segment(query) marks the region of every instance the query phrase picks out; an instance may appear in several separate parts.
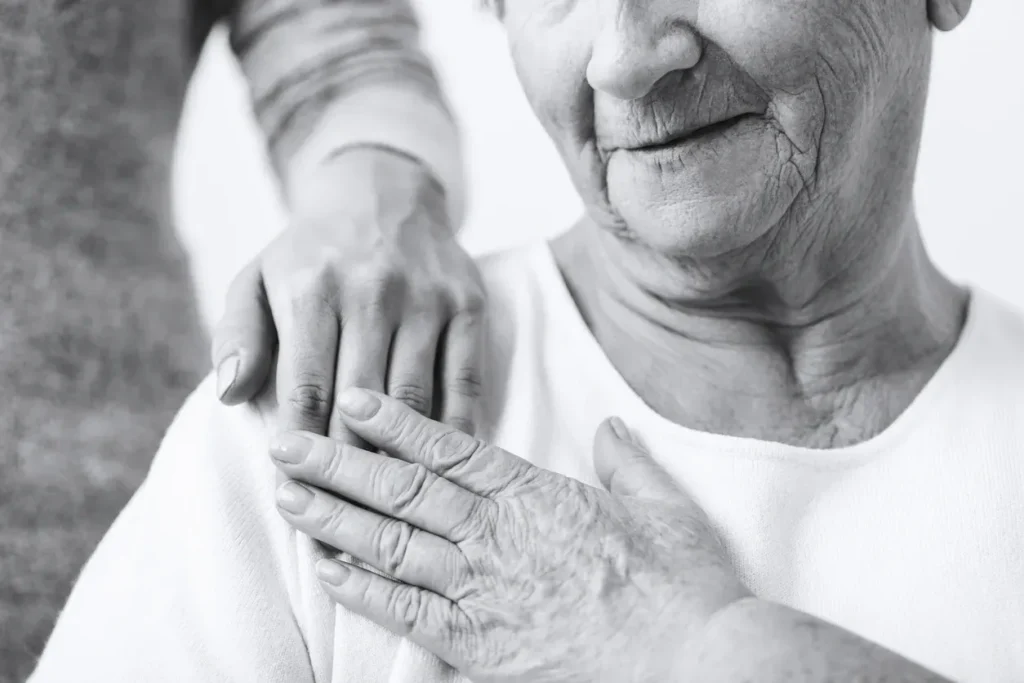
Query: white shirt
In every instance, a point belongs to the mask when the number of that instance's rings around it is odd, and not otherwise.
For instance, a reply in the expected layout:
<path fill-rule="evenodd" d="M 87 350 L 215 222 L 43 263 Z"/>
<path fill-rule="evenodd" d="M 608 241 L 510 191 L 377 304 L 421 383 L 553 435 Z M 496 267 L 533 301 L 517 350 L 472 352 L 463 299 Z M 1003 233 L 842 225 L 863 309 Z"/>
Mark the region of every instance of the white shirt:
<path fill-rule="evenodd" d="M 612 367 L 575 308 L 546 243 L 485 258 L 481 263 L 490 301 L 492 354 L 486 406 L 498 419 L 491 441 L 542 466 L 596 485 L 590 451 L 595 430 L 605 417 L 618 414 L 642 437 L 654 455 L 706 510 L 728 547 L 742 579 L 757 595 L 823 617 L 957 681 L 1004 683 L 1024 682 L 1024 315 L 977 289 L 958 345 L 910 407 L 883 434 L 855 446 L 825 451 L 698 432 L 671 423 L 647 407 Z M 210 378 L 190 397 L 166 436 L 147 480 L 108 533 L 81 576 L 31 682 L 70 681 L 310 681 L 342 683 L 429 683 L 462 679 L 425 651 L 332 604 L 314 578 L 318 547 L 286 524 L 274 509 L 275 470 L 267 454 L 268 427 L 253 409 L 220 407 Z"/>

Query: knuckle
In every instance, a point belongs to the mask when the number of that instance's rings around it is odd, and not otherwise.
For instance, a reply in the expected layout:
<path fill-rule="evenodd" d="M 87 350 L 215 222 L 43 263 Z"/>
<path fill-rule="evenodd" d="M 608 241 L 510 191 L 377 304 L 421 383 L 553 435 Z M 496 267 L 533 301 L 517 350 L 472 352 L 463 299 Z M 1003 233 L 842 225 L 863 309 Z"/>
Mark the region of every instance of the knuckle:
<path fill-rule="evenodd" d="M 335 443 L 326 457 L 320 466 L 321 473 L 326 481 L 333 481 L 338 478 L 343 468 L 343 463 L 347 458 L 347 450 L 351 447 L 347 444 Z"/>
<path fill-rule="evenodd" d="M 480 496 L 471 507 L 467 515 L 452 525 L 449 531 L 449 537 L 456 543 L 462 543 L 472 539 L 476 539 L 493 537 L 494 531 L 494 520 L 489 505 L 490 501 Z"/>
<path fill-rule="evenodd" d="M 319 417 L 329 414 L 331 401 L 329 392 L 324 386 L 323 378 L 308 376 L 300 379 L 299 383 L 291 389 L 287 397 L 288 404 L 301 415 Z"/>
<path fill-rule="evenodd" d="M 403 403 L 418 413 L 425 415 L 430 412 L 431 402 L 431 395 L 423 385 L 412 382 L 406 381 L 391 388 L 389 392 L 391 397 Z"/>
<path fill-rule="evenodd" d="M 401 474 L 393 478 L 391 494 L 388 498 L 391 502 L 391 510 L 394 515 L 402 516 L 412 511 L 423 500 L 428 488 L 428 470 L 418 462 L 406 465 L 399 470 Z"/>
<path fill-rule="evenodd" d="M 395 586 L 388 597 L 387 610 L 396 624 L 407 633 L 414 631 L 420 623 L 423 607 L 423 600 L 419 591 L 410 587 L 402 586 Z"/>
<path fill-rule="evenodd" d="M 484 313 L 487 303 L 486 293 L 479 287 L 471 287 L 460 296 L 458 302 L 458 307 L 463 313 L 473 317 L 478 317 Z"/>
<path fill-rule="evenodd" d="M 422 450 L 418 447 L 425 442 L 429 433 L 429 423 L 420 416 L 406 411 L 392 411 L 392 416 L 389 423 L 385 428 L 401 446 L 405 446 L 417 451 Z"/>
<path fill-rule="evenodd" d="M 356 311 L 374 314 L 386 309 L 397 299 L 404 295 L 407 283 L 403 273 L 387 267 L 374 267 L 365 269 L 356 276 L 353 285 L 353 306 Z"/>
<path fill-rule="evenodd" d="M 444 476 L 475 457 L 486 447 L 483 443 L 468 435 L 455 430 L 447 430 L 434 438 L 427 451 L 431 454 L 431 460 L 439 475 Z"/>
<path fill-rule="evenodd" d="M 406 561 L 406 557 L 412 533 L 412 527 L 396 520 L 386 520 L 379 525 L 377 535 L 376 544 L 382 564 L 382 569 L 391 576 L 396 576 L 401 573 Z"/>
<path fill-rule="evenodd" d="M 318 528 L 327 535 L 334 536 L 339 535 L 347 518 L 347 505 L 340 503 L 336 503 L 329 506 L 316 520 Z"/>
<path fill-rule="evenodd" d="M 476 368 L 468 367 L 463 367 L 457 371 L 448 384 L 448 391 L 473 399 L 480 398 L 482 389 L 482 382 L 480 374 Z"/>
<path fill-rule="evenodd" d="M 433 314 L 438 313 L 447 309 L 451 300 L 449 289 L 442 281 L 434 280 L 418 283 L 416 290 L 416 297 L 419 305 L 425 309 L 428 313 Z"/>
<path fill-rule="evenodd" d="M 348 319 L 357 318 L 373 320 L 382 318 L 389 309 L 385 300 L 382 296 L 368 295 L 362 295 L 355 299 L 349 307 L 347 312 L 349 313 Z"/>
<path fill-rule="evenodd" d="M 284 296 L 292 315 L 301 315 L 311 311 L 316 311 L 332 307 L 334 303 L 334 293 L 337 289 L 336 279 L 328 268 L 323 266 L 313 266 L 293 274 L 280 282 L 276 286 Z"/>

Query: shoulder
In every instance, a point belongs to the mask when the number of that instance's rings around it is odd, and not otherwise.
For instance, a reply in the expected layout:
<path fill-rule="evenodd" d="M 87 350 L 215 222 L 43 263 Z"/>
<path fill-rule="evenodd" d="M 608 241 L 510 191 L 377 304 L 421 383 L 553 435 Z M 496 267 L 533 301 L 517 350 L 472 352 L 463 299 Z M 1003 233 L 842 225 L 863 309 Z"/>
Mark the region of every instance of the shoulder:
<path fill-rule="evenodd" d="M 967 321 L 957 346 L 948 360 L 941 392 L 943 402 L 949 409 L 950 428 L 970 431 L 974 438 L 993 444 L 1003 444 L 999 449 L 1011 454 L 1014 459 L 1024 451 L 1024 310 L 984 290 L 972 288 Z"/>
<path fill-rule="evenodd" d="M 244 483 L 260 488 L 273 484 L 273 466 L 266 454 L 269 431 L 263 410 L 245 405 L 234 407 L 223 406 L 216 398 L 215 376 L 211 375 L 206 377 L 184 402 L 168 429 L 157 453 L 149 478 L 162 474 L 189 470 L 196 474 L 202 473 L 211 478 L 231 480 L 236 487 Z"/>
<path fill-rule="evenodd" d="M 973 371 L 986 378 L 994 380 L 994 384 L 1005 386 L 1024 393 L 1024 310 L 1000 297 L 980 288 L 972 288 L 969 314 L 960 345 L 966 361 Z M 1021 405 L 1024 409 L 1024 400 Z"/>
<path fill-rule="evenodd" d="M 543 281 L 545 257 L 550 260 L 547 242 L 536 242 L 488 255 L 477 259 L 487 300 L 484 351 L 481 364 L 483 392 L 479 405 L 483 425 L 496 425 L 507 406 L 510 379 L 518 365 L 520 378 L 532 375 L 524 370 L 523 363 L 536 356 L 545 335 L 545 285 Z M 497 436 L 489 432 L 478 435 L 489 440 Z"/>
<path fill-rule="evenodd" d="M 522 293 L 522 286 L 535 282 L 538 274 L 538 263 L 550 249 L 546 241 L 538 240 L 519 246 L 479 256 L 476 260 L 488 296 L 501 298 Z"/>

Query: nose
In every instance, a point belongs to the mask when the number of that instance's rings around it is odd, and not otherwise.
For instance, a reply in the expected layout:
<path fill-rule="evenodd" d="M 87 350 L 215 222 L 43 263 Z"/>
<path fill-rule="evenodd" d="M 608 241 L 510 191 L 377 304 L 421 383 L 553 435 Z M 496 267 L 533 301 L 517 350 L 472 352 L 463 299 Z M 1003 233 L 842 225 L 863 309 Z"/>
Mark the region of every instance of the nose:
<path fill-rule="evenodd" d="M 671 72 L 693 68 L 701 59 L 703 48 L 701 36 L 679 10 L 688 6 L 695 7 L 697 2 L 682 0 L 606 0 L 598 3 L 605 9 L 587 68 L 587 80 L 594 90 L 622 100 L 638 99 L 648 94 L 659 80 Z"/>

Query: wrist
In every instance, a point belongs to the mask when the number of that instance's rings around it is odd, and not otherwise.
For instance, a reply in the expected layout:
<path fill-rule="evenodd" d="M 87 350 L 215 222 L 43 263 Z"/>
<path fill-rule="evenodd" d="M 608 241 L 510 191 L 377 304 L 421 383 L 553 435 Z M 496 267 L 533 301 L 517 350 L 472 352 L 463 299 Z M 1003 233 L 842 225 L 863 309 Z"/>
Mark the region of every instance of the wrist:
<path fill-rule="evenodd" d="M 418 93 L 395 86 L 384 85 L 364 89 L 332 104 L 320 118 L 317 125 L 281 166 L 282 183 L 287 202 L 292 208 L 308 203 L 311 194 L 310 185 L 317 186 L 325 176 L 340 175 L 364 191 L 394 192 L 396 188 L 379 171 L 390 164 L 406 183 L 411 179 L 436 182 L 443 195 L 443 206 L 448 216 L 447 224 L 459 227 L 464 213 L 464 195 L 461 150 L 456 127 L 446 108 Z M 357 175 L 368 170 L 372 172 L 371 182 L 359 182 Z M 350 193 L 336 186 L 334 192 Z"/>
<path fill-rule="evenodd" d="M 340 225 L 354 225 L 360 230 L 366 229 L 386 240 L 399 238 L 408 231 L 423 232 L 439 229 L 451 233 L 452 225 L 447 207 L 447 194 L 434 172 L 419 160 L 402 151 L 373 144 L 358 143 L 340 149 L 306 172 L 301 183 L 294 185 L 289 204 L 293 219 L 305 225 L 329 228 Z"/>

